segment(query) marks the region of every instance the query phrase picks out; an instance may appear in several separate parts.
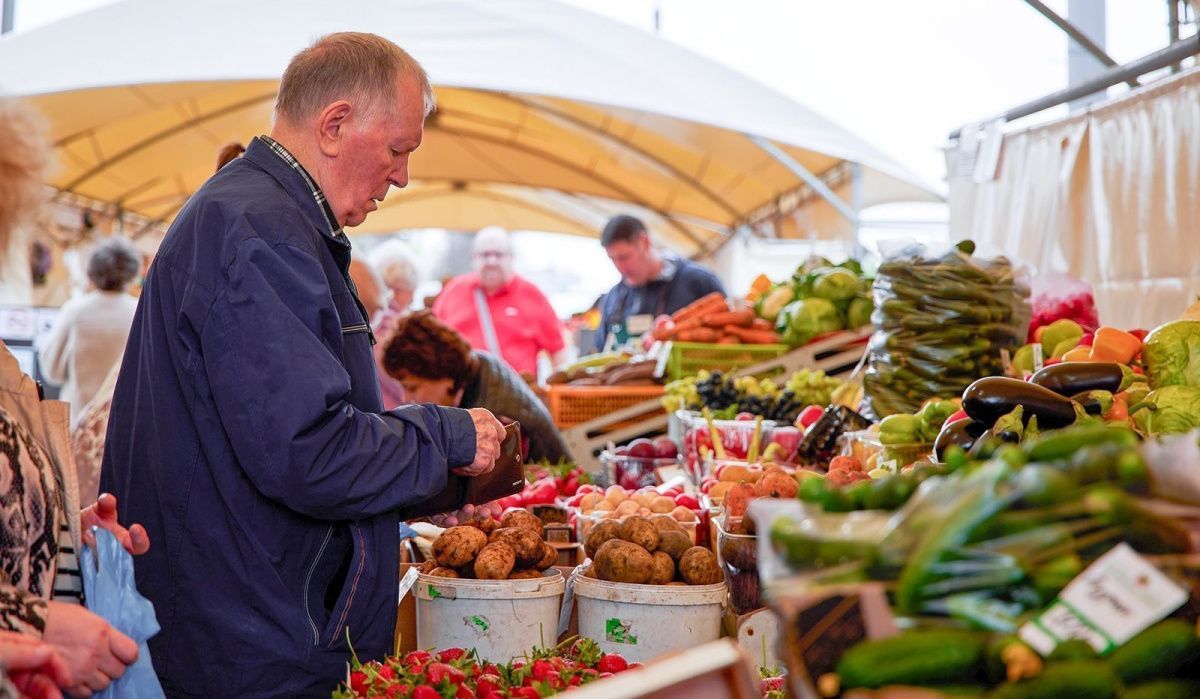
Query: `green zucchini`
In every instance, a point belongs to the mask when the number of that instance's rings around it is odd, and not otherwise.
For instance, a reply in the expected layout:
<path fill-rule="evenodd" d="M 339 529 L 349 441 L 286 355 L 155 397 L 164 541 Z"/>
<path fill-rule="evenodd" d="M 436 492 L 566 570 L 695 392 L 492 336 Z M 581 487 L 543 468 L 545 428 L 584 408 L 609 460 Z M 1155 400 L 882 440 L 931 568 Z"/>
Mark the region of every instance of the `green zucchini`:
<path fill-rule="evenodd" d="M 1170 676 L 1175 671 L 1200 658 L 1200 645 L 1195 626 L 1178 619 L 1167 619 L 1150 627 L 1115 650 L 1108 658 L 1109 663 L 1124 682 L 1131 684 Z"/>
<path fill-rule="evenodd" d="M 1049 665 L 1036 677 L 1013 684 L 1002 685 L 991 695 L 993 699 L 1117 699 L 1122 684 L 1110 666 L 1101 661 L 1065 661 L 1060 663 Z"/>
<path fill-rule="evenodd" d="M 1200 682 L 1174 679 L 1165 679 L 1136 684 L 1129 688 L 1121 695 L 1122 699 L 1193 699 L 1200 696 Z"/>
<path fill-rule="evenodd" d="M 969 682 L 981 676 L 987 634 L 958 630 L 929 629 L 911 631 L 887 638 L 867 641 L 854 646 L 845 652 L 837 666 L 837 672 L 843 689 L 858 688 L 876 688 L 894 684 L 921 685 Z"/>

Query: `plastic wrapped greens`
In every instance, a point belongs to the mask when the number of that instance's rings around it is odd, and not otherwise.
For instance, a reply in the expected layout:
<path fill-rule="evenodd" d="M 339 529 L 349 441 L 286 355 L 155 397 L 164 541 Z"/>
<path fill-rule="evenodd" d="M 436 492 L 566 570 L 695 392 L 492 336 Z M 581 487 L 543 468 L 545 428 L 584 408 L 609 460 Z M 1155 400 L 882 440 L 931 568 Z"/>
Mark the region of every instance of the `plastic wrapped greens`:
<path fill-rule="evenodd" d="M 922 246 L 909 246 L 886 258 L 879 268 L 874 287 L 876 309 L 872 318 L 878 329 L 870 341 L 868 369 L 863 380 L 869 409 L 877 418 L 896 413 L 915 413 L 928 398 L 958 396 L 974 379 L 1002 373 L 1001 350 L 1012 350 L 1024 341 L 1030 313 L 1028 284 L 1023 276 L 1006 257 L 986 258 L 973 257 L 974 245 L 967 240 L 951 250 L 934 256 Z"/>

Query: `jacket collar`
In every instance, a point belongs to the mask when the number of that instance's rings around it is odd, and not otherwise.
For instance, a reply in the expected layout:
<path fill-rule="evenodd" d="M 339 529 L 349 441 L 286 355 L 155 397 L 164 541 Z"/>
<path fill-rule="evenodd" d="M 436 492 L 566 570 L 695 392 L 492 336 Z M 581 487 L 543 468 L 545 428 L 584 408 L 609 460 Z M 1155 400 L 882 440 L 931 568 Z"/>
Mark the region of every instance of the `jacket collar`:
<path fill-rule="evenodd" d="M 326 237 L 335 240 L 344 239 L 344 235 L 333 214 L 322 191 L 311 176 L 282 145 L 265 136 L 253 138 L 243 157 L 257 165 L 269 174 L 297 201 L 305 215 Z"/>

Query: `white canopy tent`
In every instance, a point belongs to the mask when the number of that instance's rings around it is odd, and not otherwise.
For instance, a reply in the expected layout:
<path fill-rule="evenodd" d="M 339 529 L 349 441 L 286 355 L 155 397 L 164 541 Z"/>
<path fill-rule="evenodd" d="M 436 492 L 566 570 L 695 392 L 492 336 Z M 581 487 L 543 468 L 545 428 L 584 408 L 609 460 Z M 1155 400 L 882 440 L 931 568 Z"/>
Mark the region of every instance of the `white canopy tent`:
<path fill-rule="evenodd" d="M 740 74 L 647 33 L 551 0 L 355 0 L 334 3 L 311 0 L 126 0 L 29 32 L 0 39 L 0 93 L 25 97 L 47 117 L 59 164 L 52 186 L 157 221 L 168 221 L 211 172 L 217 148 L 267 131 L 279 76 L 291 56 L 321 34 L 348 29 L 381 33 L 407 49 L 423 63 L 436 86 L 439 109 L 427 125 L 425 143 L 413 158 L 410 188 L 391 196 L 359 231 L 386 231 L 429 226 L 471 229 L 494 223 L 515 228 L 595 235 L 607 216 L 626 210 L 642 214 L 670 246 L 692 255 L 710 251 L 741 225 L 780 237 L 851 238 L 855 225 L 844 213 L 887 202 L 939 200 L 932 189 L 868 145 L 806 108 Z M 842 200 L 833 206 L 817 191 L 826 187 Z"/>

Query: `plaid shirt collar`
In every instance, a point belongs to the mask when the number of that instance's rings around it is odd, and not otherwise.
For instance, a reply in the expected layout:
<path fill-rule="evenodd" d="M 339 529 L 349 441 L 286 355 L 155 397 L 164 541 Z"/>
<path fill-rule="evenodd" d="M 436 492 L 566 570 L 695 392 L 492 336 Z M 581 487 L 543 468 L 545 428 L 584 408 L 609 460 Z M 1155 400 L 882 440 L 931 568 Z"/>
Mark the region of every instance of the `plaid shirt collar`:
<path fill-rule="evenodd" d="M 300 175 L 323 213 L 329 228 L 329 235 L 335 239 L 340 239 L 345 237 L 344 233 L 329 205 L 328 201 L 320 187 L 294 156 L 283 145 L 266 135 L 257 137 L 277 156 Z"/>

